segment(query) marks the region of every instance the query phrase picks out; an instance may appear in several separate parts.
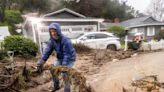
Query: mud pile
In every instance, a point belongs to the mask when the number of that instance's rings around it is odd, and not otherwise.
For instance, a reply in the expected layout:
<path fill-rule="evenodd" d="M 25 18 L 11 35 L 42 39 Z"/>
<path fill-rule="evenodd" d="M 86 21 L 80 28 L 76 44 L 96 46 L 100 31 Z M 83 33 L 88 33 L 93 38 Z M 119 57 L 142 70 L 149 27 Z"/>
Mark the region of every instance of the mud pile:
<path fill-rule="evenodd" d="M 25 90 L 30 88 L 34 88 L 39 85 L 41 85 L 50 81 L 50 77 L 51 77 L 50 73 L 46 72 L 47 74 L 46 78 L 42 78 L 43 74 L 39 75 L 40 74 L 33 73 L 33 70 L 35 70 L 35 67 L 34 66 L 30 66 L 22 63 L 22 61 L 20 65 L 20 62 L 16 62 L 14 66 L 14 68 L 11 64 L 10 61 L 1 61 L 0 64 L 0 92 L 16 92 L 14 91 L 18 92 L 22 90 Z"/>
<path fill-rule="evenodd" d="M 15 66 L 13 68 L 11 65 L 10 61 L 1 61 L 0 66 L 0 92 L 15 92 L 24 91 L 30 89 L 35 88 L 41 85 L 43 85 L 50 82 L 51 81 L 51 77 L 56 75 L 57 76 L 64 72 L 67 72 L 68 76 L 68 77 L 66 80 L 62 79 L 65 81 L 70 81 L 71 83 L 72 89 L 73 87 L 74 92 L 94 92 L 94 89 L 86 83 L 86 78 L 79 72 L 72 68 L 62 67 L 63 66 L 56 67 L 49 65 L 45 65 L 43 73 L 40 74 L 36 72 L 36 69 L 33 64 L 30 64 L 30 62 L 23 63 L 21 62 L 16 62 Z M 48 89 L 47 87 L 46 89 Z"/>
<path fill-rule="evenodd" d="M 134 53 L 133 51 L 117 51 L 103 50 L 98 50 L 94 52 L 94 54 L 93 61 L 94 59 L 93 64 L 96 65 L 101 65 L 108 62 L 115 60 L 114 59 L 118 61 L 122 59 L 130 58 Z"/>
<path fill-rule="evenodd" d="M 118 61 L 124 59 L 129 58 L 136 52 L 132 51 L 118 51 L 102 50 L 95 50 L 91 53 L 79 54 L 77 60 L 79 60 L 80 63 L 81 61 L 80 67 L 78 67 L 78 70 L 83 73 L 88 75 L 97 74 L 95 73 L 99 72 L 99 68 L 103 65 L 109 62 Z"/>

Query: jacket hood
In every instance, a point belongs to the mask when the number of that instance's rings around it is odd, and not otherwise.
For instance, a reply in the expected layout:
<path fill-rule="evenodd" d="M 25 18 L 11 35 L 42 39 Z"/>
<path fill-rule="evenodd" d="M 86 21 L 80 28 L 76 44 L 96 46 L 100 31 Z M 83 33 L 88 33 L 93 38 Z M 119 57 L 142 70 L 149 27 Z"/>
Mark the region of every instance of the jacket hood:
<path fill-rule="evenodd" d="M 61 38 L 63 35 L 61 31 L 61 28 L 59 24 L 57 23 L 51 23 L 49 26 L 49 31 L 51 29 L 55 29 L 56 30 L 59 37 Z"/>

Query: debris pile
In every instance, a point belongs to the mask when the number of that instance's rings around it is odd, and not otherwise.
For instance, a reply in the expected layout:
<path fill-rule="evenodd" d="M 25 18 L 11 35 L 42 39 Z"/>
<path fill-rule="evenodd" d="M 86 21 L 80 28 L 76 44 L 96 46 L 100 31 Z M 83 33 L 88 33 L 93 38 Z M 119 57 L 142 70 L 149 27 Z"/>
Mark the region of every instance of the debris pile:
<path fill-rule="evenodd" d="M 96 65 L 101 65 L 107 62 L 111 61 L 115 59 L 117 59 L 117 61 L 123 59 L 129 58 L 135 53 L 132 51 L 118 51 L 104 50 L 98 50 L 96 52 L 95 50 L 94 57 L 93 61 L 94 59 L 93 64 Z"/>
<path fill-rule="evenodd" d="M 17 64 L 17 61 L 14 67 L 14 70 L 12 67 L 10 61 L 6 61 L 8 62 L 0 63 L 0 92 L 13 92 L 17 91 L 17 92 L 25 90 L 32 88 L 34 88 L 40 85 L 42 85 L 51 81 L 52 76 L 59 76 L 61 73 L 66 72 L 67 72 L 68 76 L 68 78 L 63 81 L 70 81 L 74 92 L 94 92 L 93 88 L 86 83 L 86 78 L 79 72 L 72 68 L 69 68 L 62 66 L 55 67 L 50 65 L 45 65 L 43 73 L 40 74 L 36 72 L 36 68 L 33 66 L 29 64 L 26 65 L 26 63 L 24 64 Z"/>
<path fill-rule="evenodd" d="M 160 87 L 161 88 L 164 88 L 164 83 L 160 83 L 157 78 L 157 75 L 149 75 L 151 76 L 146 76 L 142 78 L 134 80 L 133 79 L 132 86 L 139 88 L 144 91 L 151 92 L 159 92 Z"/>
<path fill-rule="evenodd" d="M 0 66 L 0 92 L 13 92 L 23 90 L 30 88 L 33 88 L 39 85 L 41 85 L 45 83 L 50 81 L 50 77 L 48 77 L 45 79 L 40 76 L 43 76 L 35 73 L 33 73 L 33 70 L 36 69 L 32 66 L 28 66 L 25 64 L 21 64 L 21 65 L 17 63 L 15 65 L 13 69 L 12 65 L 10 61 L 6 61 L 2 63 L 1 61 Z"/>
<path fill-rule="evenodd" d="M 70 82 L 73 87 L 72 90 L 73 88 L 73 92 L 95 92 L 93 88 L 89 85 L 87 85 L 86 80 L 86 78 L 82 75 L 83 74 L 77 71 L 75 70 L 77 69 L 70 68 L 63 66 L 59 66 L 55 67 L 48 65 L 43 69 L 47 69 L 50 70 L 53 77 L 57 77 L 55 76 L 59 77 L 61 73 L 67 73 L 67 75 L 68 75 L 66 79 L 63 80 L 69 82 Z"/>

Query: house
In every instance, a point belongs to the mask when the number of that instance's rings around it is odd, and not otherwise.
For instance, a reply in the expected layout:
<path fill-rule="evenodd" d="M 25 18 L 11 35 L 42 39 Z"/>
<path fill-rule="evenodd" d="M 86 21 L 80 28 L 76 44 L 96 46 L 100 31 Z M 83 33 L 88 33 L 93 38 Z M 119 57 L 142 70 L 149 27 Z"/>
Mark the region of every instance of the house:
<path fill-rule="evenodd" d="M 140 17 L 127 20 L 120 23 L 120 25 L 124 27 L 129 30 L 128 33 L 131 34 L 135 33 L 137 32 L 142 33 L 144 34 L 144 38 L 145 40 L 149 40 L 153 39 L 157 34 L 158 36 L 159 31 L 162 29 L 164 29 L 164 22 L 157 21 L 157 20 L 150 16 L 146 16 L 144 17 Z"/>
<path fill-rule="evenodd" d="M 100 29 L 100 23 L 104 20 L 102 19 L 87 17 L 83 15 L 71 10 L 67 8 L 63 8 L 63 9 L 50 13 L 43 15 L 42 17 L 46 19 L 48 18 L 49 19 L 54 19 L 51 21 L 46 21 L 46 24 L 50 24 L 52 22 L 58 22 L 61 26 L 62 24 L 62 32 L 64 33 L 73 32 L 77 32 L 86 31 L 84 32 L 93 31 L 99 31 Z"/>
<path fill-rule="evenodd" d="M 105 31 L 109 28 L 113 26 L 117 26 L 124 27 L 124 28 L 129 30 L 128 33 L 129 34 L 128 39 L 131 40 L 132 40 L 132 36 L 136 33 L 141 33 L 145 35 L 143 35 L 145 40 L 149 40 L 153 39 L 157 34 L 158 36 L 159 31 L 162 29 L 164 29 L 164 22 L 157 21 L 157 20 L 150 16 L 143 16 L 145 17 L 140 17 L 131 19 L 121 22 L 113 22 L 115 23 L 107 22 L 102 22 L 100 25 L 100 29 L 101 31 Z"/>
<path fill-rule="evenodd" d="M 48 25 L 53 22 L 56 22 L 60 24 L 61 25 L 61 29 L 63 34 L 67 35 L 71 33 L 84 32 L 96 31 L 100 31 L 100 24 L 104 19 L 97 18 L 93 18 L 87 17 L 83 15 L 71 10 L 67 8 L 63 8 L 63 9 L 50 13 L 43 15 L 42 16 L 38 18 L 27 16 L 26 15 L 26 20 L 24 24 L 24 28 L 23 33 L 26 37 L 30 38 L 35 42 L 39 44 L 40 44 L 40 48 L 44 47 L 41 45 L 45 43 L 50 39 L 48 38 L 50 38 L 48 30 Z"/>

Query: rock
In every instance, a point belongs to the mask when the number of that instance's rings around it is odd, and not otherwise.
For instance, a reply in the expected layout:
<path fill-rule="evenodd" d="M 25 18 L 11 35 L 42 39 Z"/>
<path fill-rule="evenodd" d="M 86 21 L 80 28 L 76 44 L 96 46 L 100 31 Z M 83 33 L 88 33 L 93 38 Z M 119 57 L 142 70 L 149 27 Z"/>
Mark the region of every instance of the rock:
<path fill-rule="evenodd" d="M 112 62 L 118 62 L 120 60 L 116 59 L 113 59 Z"/>
<path fill-rule="evenodd" d="M 133 53 L 135 54 L 131 55 L 131 57 L 134 57 L 138 55 L 137 53 Z"/>

